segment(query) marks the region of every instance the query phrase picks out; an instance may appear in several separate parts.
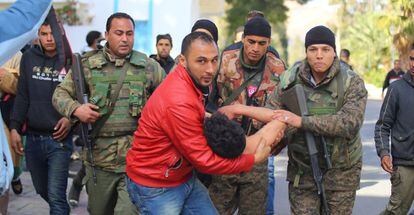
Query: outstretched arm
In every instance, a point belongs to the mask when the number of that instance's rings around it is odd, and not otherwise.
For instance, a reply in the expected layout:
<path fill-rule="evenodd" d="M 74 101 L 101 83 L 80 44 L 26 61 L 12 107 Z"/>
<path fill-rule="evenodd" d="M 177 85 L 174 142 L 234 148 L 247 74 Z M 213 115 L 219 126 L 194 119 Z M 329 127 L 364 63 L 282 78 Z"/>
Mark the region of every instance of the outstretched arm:
<path fill-rule="evenodd" d="M 259 121 L 265 123 L 267 123 L 271 121 L 274 114 L 274 110 L 267 108 L 263 107 L 259 107 L 249 106 L 238 104 L 233 104 L 235 105 L 231 105 L 225 106 L 220 108 L 219 111 L 227 116 L 229 119 L 233 119 L 238 116 L 242 115 Z"/>
<path fill-rule="evenodd" d="M 254 153 L 261 139 L 264 139 L 266 143 L 270 145 L 273 148 L 278 144 L 283 137 L 284 135 L 284 131 L 286 128 L 286 124 L 277 120 L 272 120 L 263 127 L 257 132 L 253 135 L 247 137 L 246 142 L 246 147 L 244 153 L 249 154 Z"/>

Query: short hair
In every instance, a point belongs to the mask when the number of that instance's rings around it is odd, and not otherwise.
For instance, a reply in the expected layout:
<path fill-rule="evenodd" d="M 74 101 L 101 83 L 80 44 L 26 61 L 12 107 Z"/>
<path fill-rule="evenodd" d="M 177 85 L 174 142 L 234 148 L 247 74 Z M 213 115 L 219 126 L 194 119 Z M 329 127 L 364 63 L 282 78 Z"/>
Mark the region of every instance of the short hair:
<path fill-rule="evenodd" d="M 45 19 L 43 23 L 42 22 L 41 26 L 46 26 L 50 25 L 49 21 L 46 19 Z"/>
<path fill-rule="evenodd" d="M 132 20 L 131 21 L 135 30 L 135 22 L 130 15 L 126 14 L 127 13 L 118 12 L 113 14 L 107 19 L 106 26 L 106 30 L 108 33 L 111 27 L 112 20 L 116 18 L 118 19 L 122 19 L 121 18 Z"/>
<path fill-rule="evenodd" d="M 263 12 L 258 10 L 251 10 L 253 11 L 249 11 L 246 17 L 247 21 L 248 20 L 255 17 L 263 17 L 263 18 L 265 17 Z"/>
<path fill-rule="evenodd" d="M 201 40 L 207 43 L 209 43 L 216 44 L 214 40 L 211 36 L 204 32 L 200 32 L 196 31 L 197 32 L 192 32 L 185 37 L 182 42 L 181 49 L 181 54 L 185 56 L 186 56 L 191 45 L 195 40 Z"/>
<path fill-rule="evenodd" d="M 102 34 L 98 31 L 91 31 L 87 34 L 86 39 L 87 45 L 90 46 L 93 44 L 96 39 L 100 38 Z"/>
<path fill-rule="evenodd" d="M 341 49 L 341 54 L 342 52 L 344 56 L 348 58 L 350 57 L 350 51 L 347 49 Z"/>
<path fill-rule="evenodd" d="M 239 123 L 229 119 L 227 116 L 219 112 L 215 112 L 210 118 L 206 118 L 204 124 L 204 134 L 207 140 L 207 143 L 211 148 L 213 152 L 221 157 L 226 158 L 235 158 L 241 155 L 245 149 L 246 143 L 246 138 L 244 130 Z"/>
<path fill-rule="evenodd" d="M 168 34 L 161 34 L 157 35 L 156 40 L 156 44 L 158 44 L 159 40 L 164 39 L 170 40 L 169 41 L 171 45 L 172 48 L 173 45 L 172 40 L 172 36 L 171 38 L 170 34 L 166 33 Z"/>

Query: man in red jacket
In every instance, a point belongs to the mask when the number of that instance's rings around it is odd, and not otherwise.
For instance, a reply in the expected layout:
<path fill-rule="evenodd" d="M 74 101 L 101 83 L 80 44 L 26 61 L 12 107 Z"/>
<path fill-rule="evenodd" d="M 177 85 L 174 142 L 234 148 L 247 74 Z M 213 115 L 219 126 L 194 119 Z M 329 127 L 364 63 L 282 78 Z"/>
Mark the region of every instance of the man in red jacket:
<path fill-rule="evenodd" d="M 128 151 L 126 172 L 128 176 L 127 185 L 130 197 L 142 214 L 184 214 L 188 213 L 201 214 L 218 214 L 212 203 L 207 190 L 195 176 L 194 168 L 201 172 L 211 174 L 232 174 L 250 171 L 254 164 L 259 163 L 267 159 L 270 152 L 270 147 L 276 140 L 275 133 L 284 129 L 284 124 L 278 121 L 273 121 L 266 126 L 266 132 L 258 132 L 259 137 L 247 138 L 246 151 L 254 154 L 245 154 L 233 159 L 226 159 L 214 154 L 209 146 L 203 133 L 203 123 L 205 114 L 204 103 L 207 97 L 209 87 L 218 68 L 218 47 L 212 38 L 203 32 L 193 32 L 185 37 L 182 44 L 180 63 L 154 92 L 142 110 L 138 128 L 134 135 L 133 147 Z"/>

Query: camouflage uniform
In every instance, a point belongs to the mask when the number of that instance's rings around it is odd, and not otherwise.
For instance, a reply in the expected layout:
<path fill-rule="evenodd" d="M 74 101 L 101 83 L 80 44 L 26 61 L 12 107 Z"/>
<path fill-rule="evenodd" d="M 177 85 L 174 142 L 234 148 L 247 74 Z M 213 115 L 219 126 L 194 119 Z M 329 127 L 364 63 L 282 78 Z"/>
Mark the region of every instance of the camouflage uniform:
<path fill-rule="evenodd" d="M 162 69 L 153 59 L 147 58 L 145 54 L 133 51 L 126 58 L 117 59 L 109 53 L 108 48 L 101 50 L 89 52 L 82 57 L 82 61 L 87 87 L 90 93 L 90 102 L 98 106 L 100 114 L 103 115 L 107 113 L 111 94 L 122 71 L 126 70 L 126 76 L 119 94 L 114 110 L 100 131 L 93 146 L 93 153 L 97 177 L 97 185 L 94 185 L 92 178 L 92 170 L 87 155 L 86 149 L 82 152 L 86 167 L 86 176 L 84 180 L 88 194 L 88 208 L 92 214 L 137 214 L 136 209 L 130 201 L 125 184 L 125 157 L 133 138 L 132 134 L 136 130 L 139 114 L 148 96 L 161 81 L 165 75 Z M 76 122 L 72 114 L 80 105 L 75 99 L 75 86 L 70 71 L 64 81 L 57 87 L 53 96 L 53 103 L 57 111 Z"/>
<path fill-rule="evenodd" d="M 283 62 L 272 54 L 268 52 L 256 68 L 245 64 L 242 56 L 243 48 L 235 50 L 230 50 L 223 53 L 217 81 L 219 104 L 220 105 L 238 88 L 252 75 L 258 70 L 262 69 L 251 81 L 236 99 L 233 103 L 247 104 L 247 96 L 252 97 L 252 105 L 257 106 L 264 106 L 268 97 L 277 85 L 277 78 L 285 69 Z M 234 175 L 221 175 L 213 176 L 212 183 L 209 188 L 209 193 L 212 200 L 220 214 L 232 214 L 236 208 L 239 208 L 239 214 L 264 214 L 266 205 L 268 183 L 267 162 L 254 166 L 251 172 Z M 259 123 L 253 121 L 248 124 L 246 129 L 249 136 L 259 129 Z M 241 118 L 238 118 L 239 122 L 241 122 Z"/>
<path fill-rule="evenodd" d="M 336 58 L 324 80 L 316 86 L 312 81 L 310 67 L 306 60 L 296 64 L 282 75 L 280 84 L 266 106 L 276 110 L 284 106 L 279 101 L 284 90 L 296 84 L 300 84 L 304 86 L 310 116 L 302 117 L 302 129 L 312 132 L 315 136 L 318 152 L 323 151 L 320 141 L 320 135 L 326 139 L 328 151 L 331 156 L 332 169 L 326 170 L 323 154 L 319 153 L 319 163 L 324 173 L 323 185 L 326 191 L 326 196 L 331 214 L 351 214 L 355 198 L 356 190 L 359 186 L 362 163 L 362 146 L 359 133 L 363 120 L 367 98 L 367 93 L 362 79 L 345 65 L 340 63 Z M 321 205 L 310 166 L 309 156 L 303 134 L 299 129 L 289 129 L 286 135 L 289 141 L 288 150 L 289 159 L 288 163 L 287 178 L 289 182 L 289 196 L 292 214 L 319 214 Z M 344 89 L 342 94 L 340 88 Z"/>

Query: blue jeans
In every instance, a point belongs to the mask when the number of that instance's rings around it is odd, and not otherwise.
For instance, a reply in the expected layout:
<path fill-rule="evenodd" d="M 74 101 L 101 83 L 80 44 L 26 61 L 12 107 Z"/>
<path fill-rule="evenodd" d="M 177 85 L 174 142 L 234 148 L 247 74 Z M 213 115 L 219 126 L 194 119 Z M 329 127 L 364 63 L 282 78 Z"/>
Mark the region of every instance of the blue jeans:
<path fill-rule="evenodd" d="M 51 136 L 31 135 L 27 135 L 25 150 L 26 163 L 31 175 L 33 184 L 37 193 L 40 194 L 43 199 L 48 202 L 50 209 L 50 214 L 64 215 L 69 214 L 70 210 L 66 197 L 66 190 L 67 186 L 70 157 L 72 150 L 72 139 L 69 135 L 64 141 L 60 142 L 55 141 Z"/>
<path fill-rule="evenodd" d="M 266 210 L 266 215 L 274 214 L 274 202 L 275 198 L 274 196 L 275 190 L 275 186 L 274 167 L 274 156 L 270 156 L 268 159 L 268 190 Z"/>
<path fill-rule="evenodd" d="M 154 188 L 143 186 L 132 181 L 131 179 L 127 178 L 127 187 L 130 198 L 141 214 L 145 215 L 152 214 L 156 215 L 160 214 L 167 215 L 177 215 L 181 214 L 185 215 L 189 214 L 206 215 L 214 215 L 218 214 L 208 194 L 208 191 L 196 177 L 194 173 L 192 178 L 186 182 L 176 187 L 160 188 Z"/>

